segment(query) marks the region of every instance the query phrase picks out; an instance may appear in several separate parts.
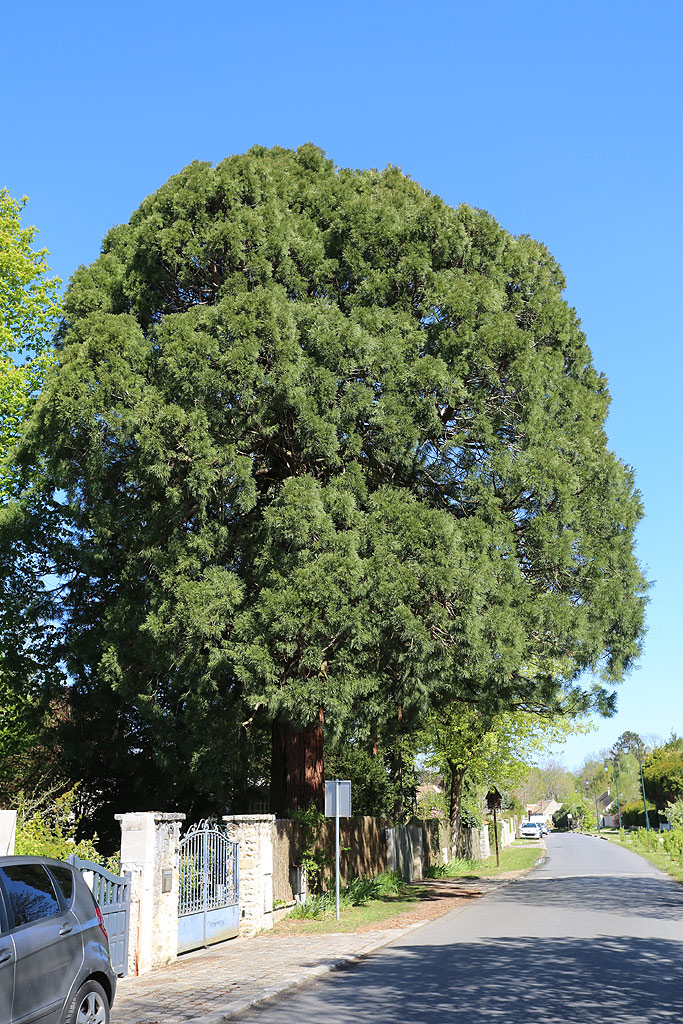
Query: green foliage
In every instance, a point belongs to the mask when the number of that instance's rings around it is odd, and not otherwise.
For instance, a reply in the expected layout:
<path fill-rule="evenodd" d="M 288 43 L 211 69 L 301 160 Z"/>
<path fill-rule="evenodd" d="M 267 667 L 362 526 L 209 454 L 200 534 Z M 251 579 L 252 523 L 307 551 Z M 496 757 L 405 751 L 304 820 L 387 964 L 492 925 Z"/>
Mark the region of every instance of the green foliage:
<path fill-rule="evenodd" d="M 23 489 L 26 508 L 20 528 L 37 538 L 43 531 L 35 522 L 38 505 L 30 500 L 36 467 L 34 463 L 21 478 L 8 459 L 53 363 L 51 340 L 60 312 L 58 293 L 60 282 L 47 276 L 46 251 L 33 249 L 36 227 L 22 227 L 21 215 L 28 199 L 14 200 L 6 188 L 0 188 L 0 519 L 4 533 L 4 544 L 0 556 L 0 803 L 16 800 L 23 789 L 49 788 L 55 781 L 54 759 L 42 742 L 50 708 L 44 685 L 61 678 L 55 651 L 55 610 L 45 585 L 44 574 L 50 570 L 39 556 L 25 557 L 25 546 L 17 539 L 17 511 L 8 503 Z M 40 464 L 42 456 L 38 452 L 33 462 Z"/>
<path fill-rule="evenodd" d="M 494 824 L 492 818 L 487 824 L 488 835 L 489 839 L 490 849 L 495 852 L 495 837 L 497 831 L 498 844 L 499 848 L 502 846 L 502 823 L 498 819 L 496 823 L 496 828 L 494 831 Z"/>
<path fill-rule="evenodd" d="M 358 877 L 351 879 L 347 885 L 340 890 L 340 908 L 363 906 L 372 901 L 401 896 L 407 891 L 407 885 L 398 871 L 385 872 L 366 879 Z M 306 918 L 318 919 L 329 913 L 336 912 L 336 895 L 334 890 L 307 896 L 306 902 L 297 905 L 288 916 L 293 919 Z"/>
<path fill-rule="evenodd" d="M 464 828 L 480 828 L 482 825 L 482 820 L 481 815 L 477 809 L 471 807 L 463 806 L 461 813 L 461 826 Z"/>
<path fill-rule="evenodd" d="M 443 792 L 424 793 L 418 800 L 417 809 L 418 816 L 427 819 L 427 818 L 436 817 L 446 820 L 448 819 L 449 811 L 447 795 Z"/>
<path fill-rule="evenodd" d="M 597 829 L 597 820 L 594 809 L 589 802 L 584 805 L 582 820 L 581 818 L 582 827 L 587 831 L 593 831 Z"/>
<path fill-rule="evenodd" d="M 590 813 L 590 806 L 581 799 L 575 800 L 568 800 L 553 814 L 552 818 L 555 828 L 560 829 L 567 829 L 582 826 L 589 828 L 595 827 L 595 817 L 594 813 Z M 572 815 L 571 822 L 568 814 Z"/>
<path fill-rule="evenodd" d="M 37 802 L 26 799 L 22 793 L 17 803 L 17 824 L 15 844 L 15 854 L 20 855 L 45 856 L 62 860 L 74 853 L 81 858 L 103 863 L 97 848 L 97 835 L 88 840 L 77 839 L 80 822 L 76 807 L 78 785 L 59 795 L 45 793 Z"/>
<path fill-rule="evenodd" d="M 513 795 L 508 795 L 507 800 L 504 801 L 504 807 L 513 816 L 520 818 L 525 814 L 525 806 L 516 795 L 512 794 Z"/>
<path fill-rule="evenodd" d="M 433 865 L 429 867 L 425 873 L 425 877 L 431 878 L 458 877 L 474 873 L 480 866 L 481 862 L 475 859 L 469 858 L 454 858 L 444 865 Z"/>
<path fill-rule="evenodd" d="M 655 747 L 643 764 L 643 772 L 647 796 L 661 809 L 683 796 L 683 738 L 678 737 L 674 732 L 668 742 L 659 747 Z"/>
<path fill-rule="evenodd" d="M 28 472 L 45 458 L 42 499 L 58 518 L 58 526 L 36 532 L 25 518 L 22 553 L 46 558 L 63 583 L 56 620 L 71 679 L 72 729 L 63 742 L 93 790 L 102 771 L 113 799 L 221 803 L 243 790 L 270 722 L 305 729 L 323 709 L 327 731 L 338 737 L 361 717 L 368 734 L 387 735 L 396 752 L 392 775 L 400 778 L 401 745 L 430 707 L 475 702 L 486 720 L 514 706 L 531 712 L 611 710 L 613 698 L 602 685 L 586 691 L 577 682 L 586 668 L 618 683 L 639 652 L 646 585 L 633 554 L 633 534 L 642 510 L 631 472 L 608 450 L 604 427 L 610 397 L 572 309 L 563 301 L 563 271 L 545 247 L 526 236 L 512 237 L 487 214 L 464 205 L 455 211 L 392 167 L 382 172 L 340 170 L 309 144 L 294 151 L 256 147 L 217 166 L 194 162 L 141 204 L 128 223 L 110 230 L 98 261 L 76 271 L 65 298 L 57 362 L 20 445 L 16 470 Z M 106 728 L 108 740 L 96 763 L 78 738 Z"/>
<path fill-rule="evenodd" d="M 631 834 L 630 838 L 635 848 L 652 853 L 659 851 L 664 844 L 664 839 L 659 832 L 652 828 L 649 830 L 641 827 Z"/>
<path fill-rule="evenodd" d="M 47 278 L 46 249 L 36 250 L 32 246 L 38 229 L 34 227 L 21 227 L 21 214 L 28 199 L 14 200 L 6 188 L 0 187 L 0 497 L 7 499 L 12 487 L 6 464 L 7 455 L 16 440 L 25 419 L 43 385 L 53 359 L 49 342 L 60 314 L 58 293 L 60 280 Z"/>
<path fill-rule="evenodd" d="M 302 846 L 301 865 L 305 873 L 308 891 L 320 894 L 324 883 L 326 870 L 331 866 L 332 860 L 322 842 L 322 834 L 326 821 L 325 814 L 313 806 L 290 812 L 290 817 L 300 825 Z"/>
<path fill-rule="evenodd" d="M 680 799 L 666 807 L 665 813 L 667 821 L 671 824 L 673 828 L 677 828 L 683 830 L 683 799 Z"/>
<path fill-rule="evenodd" d="M 331 738 L 325 749 L 325 766 L 327 777 L 351 780 L 354 813 L 393 818 L 399 795 L 398 781 L 392 774 L 392 751 L 380 743 L 376 753 L 354 738 Z M 406 768 L 414 787 L 410 761 Z"/>
<path fill-rule="evenodd" d="M 671 825 L 671 829 L 663 834 L 665 852 L 675 860 L 683 865 L 683 800 L 679 800 L 669 805 L 666 809 L 667 822 Z"/>
<path fill-rule="evenodd" d="M 683 864 L 683 829 L 679 828 L 675 828 L 671 830 L 663 833 L 663 846 L 668 855 L 673 859 Z"/>
<path fill-rule="evenodd" d="M 636 800 L 622 805 L 622 820 L 623 824 L 626 828 L 645 827 L 645 812 L 642 799 Z M 659 823 L 659 815 L 657 809 L 654 804 L 648 802 L 647 806 L 648 816 L 650 826 L 657 828 Z"/>

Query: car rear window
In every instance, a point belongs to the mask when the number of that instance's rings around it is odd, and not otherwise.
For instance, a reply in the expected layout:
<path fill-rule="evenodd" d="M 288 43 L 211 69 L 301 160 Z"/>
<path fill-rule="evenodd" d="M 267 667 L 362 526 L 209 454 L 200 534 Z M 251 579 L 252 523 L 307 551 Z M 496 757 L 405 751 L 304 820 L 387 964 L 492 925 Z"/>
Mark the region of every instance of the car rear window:
<path fill-rule="evenodd" d="M 66 902 L 70 903 L 73 893 L 73 873 L 68 867 L 56 867 L 50 866 L 50 872 L 55 877 L 57 882 Z"/>
<path fill-rule="evenodd" d="M 60 907 L 53 882 L 41 864 L 19 864 L 7 866 L 0 870 L 5 884 L 14 918 L 14 923 L 16 927 L 59 913 Z"/>

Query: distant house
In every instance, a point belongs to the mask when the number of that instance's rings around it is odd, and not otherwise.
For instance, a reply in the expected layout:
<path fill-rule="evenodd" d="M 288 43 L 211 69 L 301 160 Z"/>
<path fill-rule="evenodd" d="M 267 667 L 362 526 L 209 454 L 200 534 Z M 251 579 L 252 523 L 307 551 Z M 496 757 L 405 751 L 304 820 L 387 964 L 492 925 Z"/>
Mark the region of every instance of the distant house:
<path fill-rule="evenodd" d="M 554 799 L 545 799 L 536 804 L 526 804 L 527 820 L 542 820 L 547 823 L 552 822 L 552 815 L 563 806 Z"/>

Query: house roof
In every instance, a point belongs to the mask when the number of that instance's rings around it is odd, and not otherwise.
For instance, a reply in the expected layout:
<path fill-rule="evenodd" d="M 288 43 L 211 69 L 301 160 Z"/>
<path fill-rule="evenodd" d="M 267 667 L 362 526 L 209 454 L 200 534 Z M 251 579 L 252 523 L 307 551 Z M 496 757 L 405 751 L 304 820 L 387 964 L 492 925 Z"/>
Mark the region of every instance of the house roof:
<path fill-rule="evenodd" d="M 526 806 L 527 813 L 538 814 L 551 815 L 561 808 L 561 804 L 551 798 L 549 799 L 543 799 L 539 802 L 535 804 L 530 804 Z"/>

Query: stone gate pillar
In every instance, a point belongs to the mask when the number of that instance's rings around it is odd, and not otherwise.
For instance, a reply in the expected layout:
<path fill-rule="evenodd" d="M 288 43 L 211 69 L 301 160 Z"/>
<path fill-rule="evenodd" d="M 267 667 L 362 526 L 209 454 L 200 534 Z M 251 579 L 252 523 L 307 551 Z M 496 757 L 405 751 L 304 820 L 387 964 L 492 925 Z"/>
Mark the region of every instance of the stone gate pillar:
<path fill-rule="evenodd" d="M 14 854 L 16 829 L 17 810 L 0 810 L 0 856 L 10 856 Z"/>
<path fill-rule="evenodd" d="M 222 817 L 231 841 L 239 843 L 240 872 L 239 883 L 240 918 L 239 936 L 248 937 L 273 926 L 273 852 L 272 829 L 275 817 L 273 814 L 231 815 Z"/>
<path fill-rule="evenodd" d="M 129 930 L 128 975 L 137 975 L 173 961 L 177 955 L 179 876 L 179 848 L 180 826 L 186 815 L 175 812 L 155 812 L 151 811 L 114 815 L 121 825 L 121 873 L 131 872 L 131 904 Z"/>

